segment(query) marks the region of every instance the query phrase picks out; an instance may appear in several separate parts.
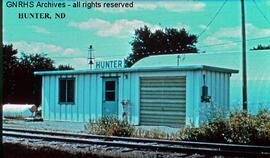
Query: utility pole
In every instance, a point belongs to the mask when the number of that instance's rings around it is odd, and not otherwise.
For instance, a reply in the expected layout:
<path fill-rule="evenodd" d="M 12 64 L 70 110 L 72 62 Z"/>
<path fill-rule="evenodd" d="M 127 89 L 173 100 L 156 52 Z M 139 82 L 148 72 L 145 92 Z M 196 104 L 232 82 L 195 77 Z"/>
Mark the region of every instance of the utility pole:
<path fill-rule="evenodd" d="M 93 68 L 94 60 L 93 52 L 93 48 L 91 44 L 89 47 L 89 54 L 88 61 L 89 67 L 92 71 Z"/>
<path fill-rule="evenodd" d="M 242 23 L 242 80 L 243 80 L 242 82 L 243 86 L 242 84 L 243 101 L 243 111 L 248 111 L 248 107 L 247 94 L 247 77 L 246 64 L 247 66 L 246 61 L 246 38 L 245 21 L 245 11 L 244 0 L 241 0 L 241 7 Z"/>
<path fill-rule="evenodd" d="M 180 64 L 180 57 L 181 59 L 180 55 L 177 55 L 177 66 L 181 65 Z"/>
<path fill-rule="evenodd" d="M 2 122 L 3 116 L 2 117 L 3 113 L 3 107 L 2 109 L 3 101 L 3 75 L 4 71 L 3 73 L 3 65 L 4 67 L 3 60 L 4 60 L 3 57 L 4 52 L 3 51 L 3 44 L 1 49 L 0 47 L 0 107 L 1 105 L 0 112 L 0 118 L 1 116 L 0 121 L 1 122 L 0 129 L 0 134 L 1 136 L 3 132 L 2 131 L 3 126 Z M 4 17 L 0 16 L 0 27 L 3 28 L 3 18 Z M 0 36 L 0 41 L 2 44 L 3 38 L 2 39 L 3 35 L 2 37 L 3 30 L 0 34 L 1 38 Z M 3 15 L 3 9 L 0 9 L 0 14 Z M 0 7 L 2 8 L 3 7 L 3 3 L 0 3 Z M 2 153 L 3 153 L 3 149 L 1 146 L 0 151 Z"/>

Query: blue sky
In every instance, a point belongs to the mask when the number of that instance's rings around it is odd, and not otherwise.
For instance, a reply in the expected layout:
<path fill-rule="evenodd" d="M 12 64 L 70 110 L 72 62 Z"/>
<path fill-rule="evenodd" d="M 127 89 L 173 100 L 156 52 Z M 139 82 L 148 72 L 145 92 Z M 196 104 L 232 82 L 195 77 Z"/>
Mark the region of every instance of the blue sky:
<path fill-rule="evenodd" d="M 8 8 L 4 3 L 4 24 L 3 28 L 4 36 L 4 43 L 12 43 L 19 52 L 34 53 L 45 53 L 55 61 L 56 65 L 61 64 L 69 64 L 78 69 L 88 68 L 86 57 L 88 47 L 91 43 L 94 48 L 95 58 L 123 58 L 131 53 L 131 48 L 130 43 L 133 37 L 134 29 L 147 25 L 154 29 L 163 29 L 167 27 L 184 28 L 191 34 L 200 34 L 206 27 L 217 11 L 224 2 L 223 0 L 193 1 L 180 1 L 134 1 L 134 8 L 128 9 L 112 9 L 104 8 L 100 9 L 74 8 L 62 8 L 64 9 L 46 8 Z M 200 51 L 205 51 L 208 53 L 219 53 L 218 59 L 222 59 L 228 53 L 241 53 L 241 42 L 234 42 L 241 40 L 240 0 L 229 0 L 206 31 L 199 37 L 197 46 Z M 270 22 L 265 19 L 257 9 L 253 0 L 246 0 L 246 17 L 247 39 L 267 37 L 263 39 L 254 40 L 247 42 L 247 50 L 259 44 L 270 45 Z M 66 12 L 66 18 L 62 20 L 36 20 L 22 20 L 17 18 L 19 12 L 59 12 Z M 270 0 L 255 0 L 257 5 L 268 19 L 270 19 Z M 215 44 L 228 43 L 224 45 L 217 45 Z M 70 0 L 66 3 L 73 4 Z M 197 59 L 202 61 L 207 59 Z"/>

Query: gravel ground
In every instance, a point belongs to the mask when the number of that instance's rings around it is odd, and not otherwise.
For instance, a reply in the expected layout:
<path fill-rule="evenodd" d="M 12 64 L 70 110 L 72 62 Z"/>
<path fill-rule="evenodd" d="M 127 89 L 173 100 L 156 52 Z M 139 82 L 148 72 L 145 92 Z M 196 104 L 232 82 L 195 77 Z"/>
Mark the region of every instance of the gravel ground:
<path fill-rule="evenodd" d="M 78 144 L 67 143 L 57 142 L 50 142 L 42 140 L 37 140 L 21 138 L 15 138 L 3 136 L 3 143 L 14 144 L 19 144 L 24 145 L 32 150 L 47 148 L 55 149 L 60 151 L 67 152 L 72 154 L 85 153 L 89 153 L 97 155 L 101 157 L 105 156 L 114 157 L 122 157 L 141 158 L 145 157 L 156 158 L 175 158 L 179 157 L 192 158 L 196 158 L 207 157 L 207 156 L 196 154 L 175 153 L 161 152 L 156 152 L 144 150 L 140 150 L 120 147 L 115 147 L 100 145 Z M 55 121 L 44 121 L 38 122 L 19 120 L 5 120 L 3 126 L 4 127 L 10 127 L 28 129 L 39 130 L 62 131 L 78 133 L 83 132 L 84 130 L 85 123 L 79 122 Z M 175 133 L 178 129 L 166 127 L 158 127 L 161 131 L 165 131 L 171 133 Z M 155 126 L 147 127 L 143 126 L 139 126 L 136 128 L 140 128 L 145 129 L 158 128 Z"/>
<path fill-rule="evenodd" d="M 5 120 L 3 126 L 4 127 L 11 127 L 18 128 L 31 129 L 42 130 L 59 131 L 76 132 L 76 133 L 81 132 L 85 129 L 84 128 L 85 123 L 80 122 L 76 122 L 58 121 L 33 121 L 15 120 Z"/>
<path fill-rule="evenodd" d="M 86 129 L 83 127 L 87 124 L 86 123 L 80 122 L 60 121 L 40 121 L 42 122 L 34 121 L 15 120 L 6 120 L 3 125 L 3 127 L 7 127 L 22 128 L 29 129 L 46 130 L 59 131 L 76 132 L 82 132 Z M 180 128 L 175 128 L 156 126 L 136 126 L 134 127 L 139 128 L 145 130 L 154 129 L 158 129 L 161 131 L 163 131 L 169 133 L 175 133 Z"/>
<path fill-rule="evenodd" d="M 51 149 L 55 149 L 61 151 L 70 153 L 75 155 L 81 153 L 85 154 L 90 153 L 96 155 L 100 157 L 109 156 L 107 157 L 127 158 L 125 157 L 132 158 L 183 158 L 181 157 L 190 158 L 203 158 L 207 156 L 196 154 L 175 153 L 161 152 L 156 152 L 144 150 L 140 150 L 128 148 L 116 147 L 112 147 L 104 145 L 100 145 L 78 144 L 67 143 L 57 142 L 50 142 L 42 140 L 34 139 L 16 138 L 3 136 L 3 143 L 14 144 L 20 144 L 26 146 L 32 150 L 38 150 L 44 148 L 47 150 L 51 148 Z M 17 151 L 22 153 L 25 151 Z"/>

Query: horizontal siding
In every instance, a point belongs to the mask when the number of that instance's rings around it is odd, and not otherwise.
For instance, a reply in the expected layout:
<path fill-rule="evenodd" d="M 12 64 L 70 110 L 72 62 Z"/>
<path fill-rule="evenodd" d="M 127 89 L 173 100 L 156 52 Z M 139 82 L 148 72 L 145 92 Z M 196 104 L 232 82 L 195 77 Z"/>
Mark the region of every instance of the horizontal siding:
<path fill-rule="evenodd" d="M 166 108 L 167 113 L 168 112 L 172 111 L 179 112 L 185 111 L 185 108 L 184 107 L 174 106 L 144 106 L 140 108 L 142 109 L 140 110 L 145 111 L 143 110 L 150 111 L 155 111 L 153 112 L 158 111 L 156 112 L 160 111 L 164 111 Z"/>
<path fill-rule="evenodd" d="M 158 96 L 163 95 L 169 95 L 167 96 L 174 95 L 182 95 L 186 93 L 185 91 L 164 91 L 166 90 L 165 88 L 162 92 L 162 90 L 150 91 L 141 91 L 141 94 L 146 95 L 160 95 Z"/>
<path fill-rule="evenodd" d="M 173 76 L 167 77 L 162 77 L 157 76 L 153 77 L 141 77 L 140 80 L 140 125 L 155 125 L 172 126 L 177 127 L 185 125 L 186 113 L 185 114 L 186 108 L 185 110 L 186 100 L 186 78 L 184 77 Z"/>
<path fill-rule="evenodd" d="M 173 92 L 171 96 L 171 92 L 169 95 L 161 95 L 163 96 L 160 95 L 159 99 L 176 99 L 174 100 L 181 99 L 179 100 L 185 99 L 185 96 L 182 96 L 186 93 L 173 94 Z M 144 93 L 141 99 L 155 99 L 155 96 L 151 94 Z"/>

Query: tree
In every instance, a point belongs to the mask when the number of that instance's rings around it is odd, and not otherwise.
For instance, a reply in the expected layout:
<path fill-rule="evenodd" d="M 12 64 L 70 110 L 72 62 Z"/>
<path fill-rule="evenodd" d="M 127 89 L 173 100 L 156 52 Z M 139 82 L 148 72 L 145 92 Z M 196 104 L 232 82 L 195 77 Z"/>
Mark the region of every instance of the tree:
<path fill-rule="evenodd" d="M 57 69 L 60 70 L 74 70 L 74 68 L 70 65 L 59 65 Z"/>
<path fill-rule="evenodd" d="M 270 45 L 266 46 L 264 46 L 260 44 L 256 47 L 254 47 L 251 49 L 249 50 L 270 50 Z"/>
<path fill-rule="evenodd" d="M 3 45 L 2 43 L 4 61 L 3 66 L 4 75 L 3 78 L 4 86 L 3 90 L 4 94 L 4 103 L 8 103 L 33 104 L 40 105 L 41 101 L 41 87 L 42 81 L 41 76 L 34 75 L 34 71 L 40 71 L 61 70 L 67 70 L 74 69 L 69 65 L 61 65 L 56 69 L 54 65 L 54 61 L 45 54 L 29 54 L 21 53 L 21 57 L 17 57 L 18 50 L 14 49 L 12 45 Z"/>
<path fill-rule="evenodd" d="M 21 101 L 18 103 L 32 103 L 38 105 L 40 104 L 41 98 L 41 85 L 42 81 L 41 76 L 38 76 L 34 75 L 35 70 L 36 71 L 46 71 L 55 70 L 54 64 L 53 66 L 54 61 L 46 56 L 46 54 L 29 54 L 22 53 L 21 57 L 19 59 L 19 66 L 17 69 L 16 86 L 17 84 L 16 92 L 15 90 L 17 100 L 14 102 Z"/>
<path fill-rule="evenodd" d="M 126 67 L 130 67 L 138 61 L 145 57 L 153 55 L 175 54 L 192 53 L 197 53 L 198 51 L 195 45 L 197 42 L 197 37 L 196 35 L 188 34 L 184 28 L 180 29 L 171 28 L 167 28 L 164 30 L 160 30 L 160 29 L 153 32 L 151 31 L 149 27 L 145 26 L 142 28 L 136 29 L 135 32 L 135 36 L 132 42 L 131 43 L 132 47 L 132 51 L 133 53 L 129 55 L 126 59 Z"/>
<path fill-rule="evenodd" d="M 14 91 L 16 87 L 15 81 L 16 75 L 16 70 L 18 67 L 18 60 L 16 56 L 18 52 L 16 51 L 18 50 L 13 49 L 13 45 L 3 45 L 2 43 L 3 53 L 3 102 L 6 103 L 12 99 L 15 95 Z"/>

